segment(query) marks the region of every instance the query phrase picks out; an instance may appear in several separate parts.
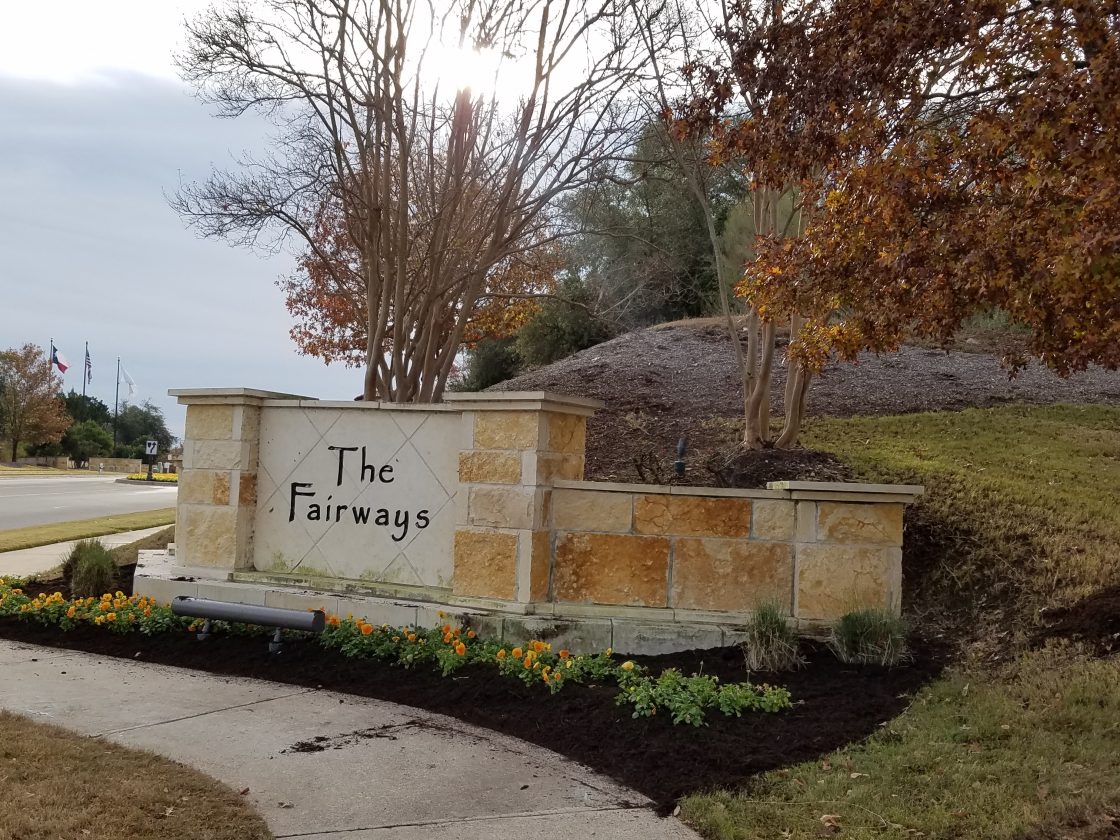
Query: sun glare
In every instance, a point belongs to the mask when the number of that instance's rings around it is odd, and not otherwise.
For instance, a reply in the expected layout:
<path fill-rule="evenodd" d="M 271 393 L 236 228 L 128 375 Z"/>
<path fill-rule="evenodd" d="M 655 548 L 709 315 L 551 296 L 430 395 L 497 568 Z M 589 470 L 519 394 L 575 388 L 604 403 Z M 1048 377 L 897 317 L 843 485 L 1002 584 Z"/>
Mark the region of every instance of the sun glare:
<path fill-rule="evenodd" d="M 473 95 L 488 99 L 516 96 L 524 85 L 525 79 L 519 62 L 515 61 L 495 50 L 475 50 L 468 47 L 452 46 L 437 43 L 431 46 L 424 58 L 424 73 L 446 93 L 469 89 Z"/>

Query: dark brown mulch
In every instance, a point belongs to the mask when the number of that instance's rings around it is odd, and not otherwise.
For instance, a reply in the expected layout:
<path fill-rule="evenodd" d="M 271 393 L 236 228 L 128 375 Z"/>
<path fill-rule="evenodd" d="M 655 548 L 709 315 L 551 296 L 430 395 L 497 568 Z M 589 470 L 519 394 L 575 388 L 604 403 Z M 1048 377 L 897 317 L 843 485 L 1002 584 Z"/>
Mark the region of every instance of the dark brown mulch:
<path fill-rule="evenodd" d="M 708 467 L 718 486 L 736 488 L 765 488 L 768 482 L 805 480 L 842 482 L 853 480 L 851 469 L 833 454 L 817 450 L 805 449 L 786 450 L 774 449 L 751 450 L 745 449 L 730 453 L 716 452 L 709 458 Z"/>
<path fill-rule="evenodd" d="M 607 405 L 589 423 L 586 477 L 597 480 L 669 482 L 678 441 L 684 435 L 690 442 L 682 484 L 709 485 L 715 480 L 706 465 L 709 456 L 736 438 L 734 424 L 743 417 L 743 399 L 731 341 L 724 326 L 710 319 L 666 325 L 631 332 L 550 365 L 496 385 L 492 390 L 524 391 L 543 390 L 603 400 Z M 1016 402 L 1032 404 L 1075 403 L 1120 404 L 1120 373 L 1095 368 L 1064 380 L 1034 361 L 1012 380 L 995 355 L 904 345 L 898 352 L 884 355 L 861 354 L 857 364 L 831 364 L 809 391 L 809 417 L 895 414 L 992 406 Z M 783 410 L 785 371 L 778 350 L 772 385 L 771 404 L 775 416 Z"/>
<path fill-rule="evenodd" d="M 1095 593 L 1068 607 L 1049 610 L 1042 617 L 1044 627 L 1035 635 L 1035 643 L 1040 644 L 1049 639 L 1059 638 L 1086 643 L 1094 647 L 1099 654 L 1105 655 L 1120 650 L 1120 587 L 1114 586 Z"/>
<path fill-rule="evenodd" d="M 65 599 L 71 599 L 73 595 L 69 580 L 60 577 L 51 579 L 27 581 L 21 588 L 27 596 L 34 597 L 41 594 L 49 595 L 59 591 Z M 120 566 L 117 575 L 109 591 L 122 591 L 128 594 L 132 594 L 133 580 L 136 563 Z"/>
<path fill-rule="evenodd" d="M 311 641 L 290 641 L 279 656 L 268 655 L 264 638 L 214 636 L 202 643 L 189 634 L 149 638 L 138 634 L 120 635 L 85 627 L 67 633 L 8 618 L 0 620 L 0 637 L 224 674 L 259 678 L 381 699 L 430 710 L 534 743 L 580 762 L 652 798 L 664 813 L 684 794 L 716 788 L 734 788 L 747 783 L 758 773 L 813 758 L 871 734 L 905 707 L 912 693 L 939 673 L 939 658 L 920 650 L 912 666 L 897 669 L 859 668 L 843 665 L 819 645 L 807 644 L 808 666 L 798 672 L 776 675 L 754 674 L 755 682 L 769 681 L 789 687 L 796 705 L 791 711 L 775 714 L 750 713 L 739 719 L 712 714 L 706 727 L 674 726 L 663 716 L 636 720 L 615 702 L 616 686 L 567 686 L 554 697 L 542 686 L 528 687 L 513 679 L 495 679 L 493 669 L 469 665 L 448 679 L 429 669 L 408 671 L 367 660 L 350 660 Z M 726 680 L 745 679 L 741 654 L 737 647 L 644 658 L 644 664 L 715 674 Z"/>

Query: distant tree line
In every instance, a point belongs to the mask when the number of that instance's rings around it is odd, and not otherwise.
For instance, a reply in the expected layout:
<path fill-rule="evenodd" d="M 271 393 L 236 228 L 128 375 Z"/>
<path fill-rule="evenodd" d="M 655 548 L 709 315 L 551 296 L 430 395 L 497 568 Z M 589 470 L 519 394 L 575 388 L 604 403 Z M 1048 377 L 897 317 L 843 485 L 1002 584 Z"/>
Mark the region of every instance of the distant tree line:
<path fill-rule="evenodd" d="M 79 395 L 72 389 L 67 393 L 62 392 L 42 348 L 29 344 L 0 352 L 0 439 L 6 443 L 5 451 L 13 462 L 24 452 L 29 456 L 66 456 L 80 466 L 98 457 L 139 458 L 144 452 L 146 440 L 157 440 L 160 452 L 167 452 L 175 444 L 175 438 L 168 429 L 161 410 L 148 401 L 138 404 L 123 403 L 115 420 L 107 405 L 96 397 Z"/>

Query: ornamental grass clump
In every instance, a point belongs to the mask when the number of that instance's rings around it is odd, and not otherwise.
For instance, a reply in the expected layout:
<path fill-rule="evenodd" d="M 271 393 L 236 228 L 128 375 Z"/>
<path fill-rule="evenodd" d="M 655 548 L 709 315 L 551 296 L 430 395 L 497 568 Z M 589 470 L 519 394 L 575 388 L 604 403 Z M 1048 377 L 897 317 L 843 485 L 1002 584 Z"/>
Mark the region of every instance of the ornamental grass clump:
<path fill-rule="evenodd" d="M 117 573 L 117 567 L 114 559 L 108 549 L 98 540 L 83 540 L 74 546 L 64 564 L 64 571 L 68 566 L 71 591 L 75 597 L 93 597 L 112 589 Z"/>
<path fill-rule="evenodd" d="M 776 602 L 763 602 L 756 607 L 745 627 L 746 637 L 741 645 L 748 671 L 792 671 L 805 663 L 799 651 L 796 633 L 790 625 L 781 607 Z"/>
<path fill-rule="evenodd" d="M 850 612 L 843 616 L 833 625 L 829 645 L 841 661 L 850 664 L 893 666 L 909 660 L 910 656 L 906 640 L 908 630 L 904 620 L 885 609 L 869 608 Z"/>

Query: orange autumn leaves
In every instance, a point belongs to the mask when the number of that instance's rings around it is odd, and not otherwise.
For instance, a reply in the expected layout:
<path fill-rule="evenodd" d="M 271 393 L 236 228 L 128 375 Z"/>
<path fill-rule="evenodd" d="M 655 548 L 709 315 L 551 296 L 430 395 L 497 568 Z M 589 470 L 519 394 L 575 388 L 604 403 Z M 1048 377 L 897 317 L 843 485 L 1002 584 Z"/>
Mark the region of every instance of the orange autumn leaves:
<path fill-rule="evenodd" d="M 756 184 L 796 191 L 805 217 L 803 236 L 760 238 L 737 291 L 771 319 L 805 315 L 808 323 L 790 345 L 790 355 L 818 370 L 831 353 L 850 360 L 861 350 L 893 350 L 910 332 L 948 343 L 965 318 L 996 306 L 1029 329 L 1026 349 L 1062 375 L 1096 364 L 1120 367 L 1120 41 L 1113 4 L 1102 0 L 1044 0 L 1030 3 L 971 0 L 950 6 L 931 0 L 892 4 L 810 2 L 793 7 L 737 5 L 723 37 L 729 60 L 691 70 L 702 94 L 678 115 L 677 129 L 707 133 L 714 159 L 740 167 Z M 739 109 L 747 93 L 755 107 Z M 1008 356 L 1012 369 L 1025 360 Z"/>

